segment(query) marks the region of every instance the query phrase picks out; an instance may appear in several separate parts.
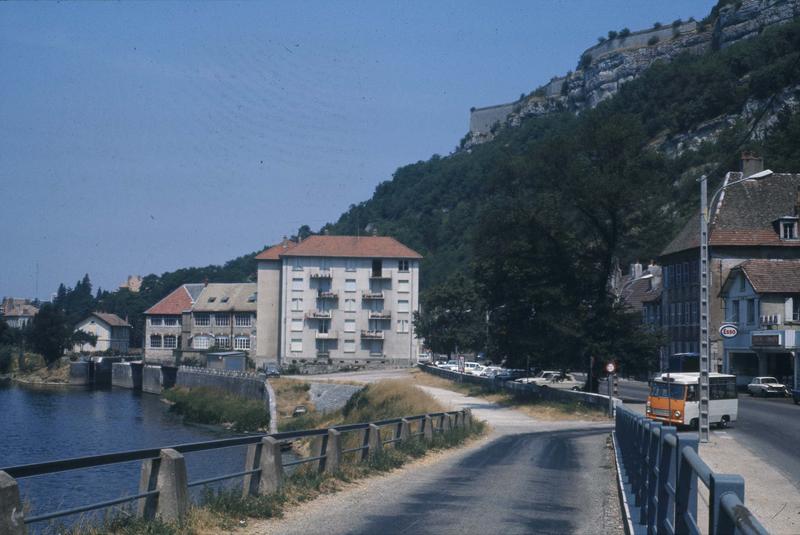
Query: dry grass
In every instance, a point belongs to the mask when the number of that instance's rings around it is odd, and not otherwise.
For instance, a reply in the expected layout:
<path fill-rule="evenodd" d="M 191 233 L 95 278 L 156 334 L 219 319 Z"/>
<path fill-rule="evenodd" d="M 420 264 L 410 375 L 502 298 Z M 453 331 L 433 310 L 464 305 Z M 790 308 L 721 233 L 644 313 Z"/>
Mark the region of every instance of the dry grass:
<path fill-rule="evenodd" d="M 517 410 L 535 419 L 549 421 L 575 420 L 580 421 L 608 421 L 608 418 L 603 410 L 575 402 L 562 402 L 534 399 L 528 397 L 514 396 L 507 391 L 493 392 L 481 386 L 468 383 L 459 383 L 416 369 L 411 372 L 413 384 L 435 387 L 458 392 L 468 396 L 480 398 L 510 408 Z"/>
<path fill-rule="evenodd" d="M 14 376 L 14 380 L 25 383 L 36 384 L 68 384 L 70 367 L 69 362 L 62 360 L 57 361 L 52 367 L 47 367 L 40 356 L 32 354 L 26 354 L 26 365 L 35 368 L 29 371 L 18 371 Z"/>
<path fill-rule="evenodd" d="M 275 392 L 277 407 L 279 418 L 291 418 L 295 407 L 303 404 L 310 412 L 314 410 L 314 407 L 310 400 L 309 391 L 310 386 L 307 382 L 285 378 L 269 379 Z"/>
<path fill-rule="evenodd" d="M 410 380 L 403 379 L 401 380 L 386 380 L 371 384 L 354 395 L 343 409 L 343 423 L 355 423 L 373 421 L 404 416 L 416 415 L 443 411 L 444 407 L 429 394 L 420 389 Z"/>

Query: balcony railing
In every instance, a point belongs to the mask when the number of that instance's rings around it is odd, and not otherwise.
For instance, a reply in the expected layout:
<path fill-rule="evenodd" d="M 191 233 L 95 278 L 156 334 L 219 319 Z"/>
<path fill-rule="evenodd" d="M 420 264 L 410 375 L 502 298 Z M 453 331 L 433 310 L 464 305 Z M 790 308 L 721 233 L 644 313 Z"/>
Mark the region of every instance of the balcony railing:
<path fill-rule="evenodd" d="M 385 358 L 385 354 L 384 354 L 381 352 L 370 352 L 369 357 L 372 358 Z"/>
<path fill-rule="evenodd" d="M 384 299 L 384 297 L 383 292 L 364 291 L 362 294 L 362 299 L 367 300 L 380 300 Z"/>
<path fill-rule="evenodd" d="M 310 279 L 331 279 L 332 277 L 331 271 L 328 269 L 321 269 L 319 270 L 315 270 L 310 273 Z"/>
<path fill-rule="evenodd" d="M 323 332 L 317 331 L 315 335 L 316 339 L 325 340 L 331 340 L 338 339 L 338 333 L 337 331 L 333 331 Z"/>
<path fill-rule="evenodd" d="M 338 292 L 330 290 L 319 290 L 317 295 L 318 299 L 338 299 L 339 295 Z"/>
<path fill-rule="evenodd" d="M 361 330 L 361 339 L 384 339 L 384 331 L 380 330 Z"/>
<path fill-rule="evenodd" d="M 392 276 L 388 273 L 382 272 L 374 272 L 374 271 L 370 273 L 370 279 L 375 280 L 391 280 Z"/>
<path fill-rule="evenodd" d="M 319 359 L 325 359 L 330 358 L 330 352 L 328 351 L 317 351 L 316 356 Z"/>
<path fill-rule="evenodd" d="M 391 320 L 391 311 L 377 311 L 369 310 L 369 319 L 376 320 Z"/>
<path fill-rule="evenodd" d="M 306 313 L 306 318 L 311 319 L 331 319 L 333 313 L 329 310 L 311 310 Z"/>

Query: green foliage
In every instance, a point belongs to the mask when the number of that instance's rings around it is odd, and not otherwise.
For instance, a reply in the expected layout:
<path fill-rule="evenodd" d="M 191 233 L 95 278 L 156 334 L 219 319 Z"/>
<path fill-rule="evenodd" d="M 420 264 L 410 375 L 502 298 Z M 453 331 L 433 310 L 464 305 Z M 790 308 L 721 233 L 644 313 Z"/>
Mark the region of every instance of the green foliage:
<path fill-rule="evenodd" d="M 659 22 L 655 22 L 653 25 L 653 28 L 656 29 L 660 29 L 662 26 L 663 25 Z"/>
<path fill-rule="evenodd" d="M 617 38 L 618 36 L 618 35 L 617 31 L 613 30 L 610 30 L 607 35 L 609 40 L 613 40 Z"/>
<path fill-rule="evenodd" d="M 72 330 L 68 324 L 66 315 L 57 307 L 53 304 L 45 303 L 33 319 L 29 337 L 29 341 L 34 350 L 42 355 L 49 366 L 58 360 L 71 343 Z"/>
<path fill-rule="evenodd" d="M 6 374 L 11 372 L 13 367 L 14 357 L 15 356 L 13 348 L 10 346 L 4 345 L 0 345 L 0 374 Z"/>
<path fill-rule="evenodd" d="M 649 38 L 647 42 L 648 45 L 652 46 L 658 43 L 660 40 L 658 36 L 654 35 Z"/>
<path fill-rule="evenodd" d="M 624 39 L 630 35 L 631 33 L 630 29 L 626 27 L 619 31 L 619 38 L 622 39 Z"/>
<path fill-rule="evenodd" d="M 600 36 L 597 38 L 598 44 L 600 44 L 604 43 L 607 39 L 605 36 Z"/>
<path fill-rule="evenodd" d="M 241 432 L 254 431 L 265 428 L 269 421 L 269 416 L 262 402 L 244 399 L 209 388 L 198 388 L 188 389 L 180 387 L 176 387 L 166 391 L 163 396 L 174 404 L 171 409 L 191 422 L 215 424 L 232 423 L 234 430 Z"/>
<path fill-rule="evenodd" d="M 584 53 L 581 57 L 579 61 L 578 68 L 581 69 L 587 69 L 591 64 L 592 59 L 592 55 L 589 53 Z"/>

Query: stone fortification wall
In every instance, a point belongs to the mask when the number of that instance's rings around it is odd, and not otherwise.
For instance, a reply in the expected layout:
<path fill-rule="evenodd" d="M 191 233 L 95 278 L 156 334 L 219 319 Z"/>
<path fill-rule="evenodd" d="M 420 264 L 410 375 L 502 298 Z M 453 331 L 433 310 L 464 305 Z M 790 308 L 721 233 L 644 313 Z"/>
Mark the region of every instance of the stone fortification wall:
<path fill-rule="evenodd" d="M 265 388 L 264 377 L 257 374 L 242 372 L 236 372 L 184 366 L 177 369 L 177 375 L 175 385 L 191 389 L 192 388 L 206 387 L 247 399 L 264 400 L 268 397 Z"/>
<path fill-rule="evenodd" d="M 517 103 L 477 109 L 471 112 L 469 134 L 463 145 L 464 149 L 493 139 L 499 129 L 493 126 L 499 120 L 502 126 L 517 127 L 523 119 L 567 110 L 575 112 L 594 107 L 600 102 L 616 94 L 624 83 L 634 79 L 656 61 L 669 61 L 684 53 L 701 54 L 713 49 L 724 48 L 744 39 L 755 37 L 768 27 L 789 22 L 800 15 L 800 0 L 745 0 L 723 6 L 713 24 L 702 25 L 691 21 L 674 28 L 670 25 L 661 28 L 634 32 L 626 37 L 609 40 L 589 48 L 582 54 L 589 61 L 581 63 L 580 68 L 560 78 L 555 78 L 544 87 L 544 97 L 539 91 Z M 499 117 L 505 111 L 505 117 Z"/>

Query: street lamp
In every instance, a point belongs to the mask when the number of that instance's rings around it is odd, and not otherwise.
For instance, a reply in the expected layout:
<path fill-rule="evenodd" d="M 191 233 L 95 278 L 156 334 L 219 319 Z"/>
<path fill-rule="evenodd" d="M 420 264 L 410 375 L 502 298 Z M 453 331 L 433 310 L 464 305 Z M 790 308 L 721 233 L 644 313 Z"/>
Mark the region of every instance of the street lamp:
<path fill-rule="evenodd" d="M 701 442 L 708 442 L 710 433 L 709 414 L 709 373 L 710 369 L 709 352 L 709 322 L 708 299 L 710 273 L 708 247 L 709 204 L 707 197 L 707 175 L 702 175 L 699 180 L 701 188 L 700 247 L 700 298 L 699 385 L 699 437 Z M 711 205 L 715 202 L 716 197 L 727 188 L 753 177 L 749 176 L 738 179 L 732 182 L 724 183 L 717 189 L 711 199 Z M 772 171 L 765 171 L 754 176 L 765 176 Z"/>

